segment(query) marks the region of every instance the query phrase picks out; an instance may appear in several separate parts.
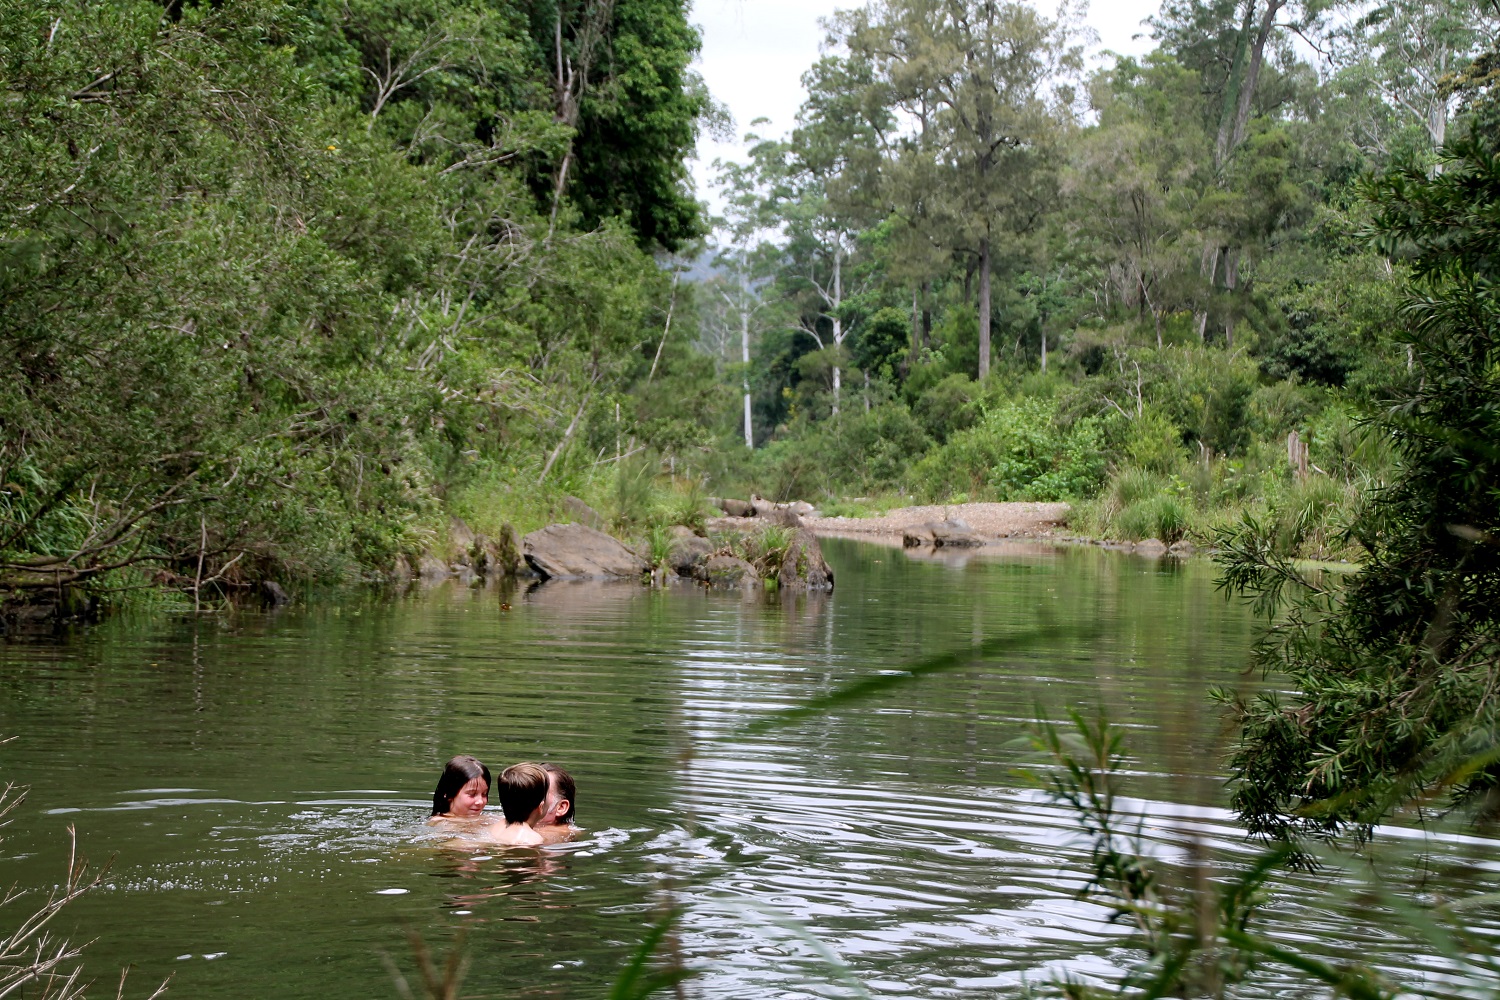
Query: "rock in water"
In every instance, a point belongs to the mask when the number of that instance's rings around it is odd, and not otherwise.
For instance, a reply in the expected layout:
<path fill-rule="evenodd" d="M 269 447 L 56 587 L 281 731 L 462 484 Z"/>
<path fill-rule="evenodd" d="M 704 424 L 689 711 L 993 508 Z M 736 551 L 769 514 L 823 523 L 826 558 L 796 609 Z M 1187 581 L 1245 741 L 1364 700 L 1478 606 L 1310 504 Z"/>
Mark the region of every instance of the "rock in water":
<path fill-rule="evenodd" d="M 469 566 L 473 565 L 476 536 L 470 527 L 461 518 L 451 516 L 449 527 L 449 547 L 445 558 L 450 567 Z"/>
<path fill-rule="evenodd" d="M 908 529 L 903 533 L 903 545 L 908 548 L 924 546 L 943 547 L 976 547 L 984 544 L 984 540 L 975 532 L 961 521 L 935 521 L 919 527 Z"/>
<path fill-rule="evenodd" d="M 645 560 L 614 538 L 588 526 L 576 524 L 551 524 L 523 537 L 522 546 L 526 562 L 544 578 L 639 578 L 647 572 L 648 566 Z"/>
<path fill-rule="evenodd" d="M 473 549 L 473 565 L 477 571 L 489 578 L 527 576 L 535 575 L 522 556 L 522 541 L 516 529 L 507 523 L 502 526 L 498 539 L 491 539 L 482 535 L 476 536 Z"/>
<path fill-rule="evenodd" d="M 444 561 L 437 558 L 430 553 L 425 553 L 419 558 L 417 566 L 418 574 L 424 584 L 436 584 L 446 579 L 450 574 L 449 565 Z"/>
<path fill-rule="evenodd" d="M 834 585 L 833 573 L 823 556 L 820 545 L 815 535 L 805 529 L 797 529 L 783 559 L 778 578 L 778 585 L 783 590 L 832 590 Z"/>
<path fill-rule="evenodd" d="M 758 573 L 752 565 L 745 560 L 732 556 L 715 556 L 706 560 L 695 574 L 711 587 L 719 589 L 747 589 L 758 588 L 761 583 Z"/>
<path fill-rule="evenodd" d="M 699 577 L 699 570 L 713 554 L 714 546 L 708 540 L 681 526 L 677 526 L 672 529 L 675 536 L 668 554 L 667 565 L 680 576 Z"/>
<path fill-rule="evenodd" d="M 930 525 L 908 528 L 903 533 L 903 547 L 909 548 L 935 545 L 935 541 Z"/>
<path fill-rule="evenodd" d="M 1167 553 L 1168 547 L 1164 542 L 1155 538 L 1148 538 L 1138 542 L 1135 547 L 1136 553 L 1152 557 L 1159 557 Z"/>

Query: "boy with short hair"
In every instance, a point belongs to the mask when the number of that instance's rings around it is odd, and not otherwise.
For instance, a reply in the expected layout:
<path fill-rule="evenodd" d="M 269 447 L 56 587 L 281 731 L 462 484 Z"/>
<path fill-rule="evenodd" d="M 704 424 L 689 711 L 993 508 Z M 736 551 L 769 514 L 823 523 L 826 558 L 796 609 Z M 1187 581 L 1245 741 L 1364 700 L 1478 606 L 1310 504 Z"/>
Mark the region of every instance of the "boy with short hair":
<path fill-rule="evenodd" d="M 505 819 L 504 825 L 496 824 L 488 831 L 488 839 L 504 845 L 523 846 L 542 844 L 545 840 L 529 825 L 540 819 L 549 788 L 548 774 L 538 763 L 524 762 L 507 767 L 499 776 L 493 790 L 500 803 Z"/>

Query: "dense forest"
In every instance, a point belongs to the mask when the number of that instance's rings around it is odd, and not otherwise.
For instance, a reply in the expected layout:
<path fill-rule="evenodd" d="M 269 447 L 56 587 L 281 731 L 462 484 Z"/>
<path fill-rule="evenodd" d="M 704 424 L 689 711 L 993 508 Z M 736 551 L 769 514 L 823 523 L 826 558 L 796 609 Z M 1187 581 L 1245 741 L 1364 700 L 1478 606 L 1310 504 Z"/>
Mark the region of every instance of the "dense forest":
<path fill-rule="evenodd" d="M 1500 11 L 1476 0 L 1404 0 L 1372 5 L 1259 0 L 1169 0 L 1147 26 L 1157 46 L 1145 57 L 1086 60 L 1087 24 L 1019 3 L 887 0 L 837 14 L 791 135 L 751 138 L 745 161 L 719 165 L 718 218 L 694 195 L 685 166 L 701 133 L 729 125 L 691 65 L 700 42 L 683 0 L 55 2 L 10 5 L 0 19 L 4 74 L 0 343 L 0 549 L 6 590 L 104 595 L 145 586 L 215 597 L 259 582 L 370 579 L 443 544 L 452 516 L 490 534 L 543 524 L 569 494 L 586 497 L 626 532 L 693 510 L 706 492 L 805 499 L 832 513 L 913 501 L 1070 500 L 1082 535 L 1206 542 L 1250 524 L 1276 555 L 1363 559 L 1367 549 L 1350 531 L 1363 497 L 1399 470 L 1398 435 L 1375 419 L 1423 370 L 1397 318 L 1412 254 L 1380 233 L 1381 176 L 1442 176 L 1445 145 L 1470 132 L 1487 78 L 1470 67 L 1500 24 Z"/>
<path fill-rule="evenodd" d="M 1392 321 L 1406 264 L 1369 238 L 1374 205 L 1364 179 L 1413 166 L 1436 171 L 1441 144 L 1468 128 L 1454 76 L 1494 34 L 1497 11 L 1484 4 L 1414 0 L 1372 5 L 1172 1 L 1149 24 L 1156 50 L 1084 72 L 1085 24 L 1019 4 L 875 3 L 834 18 L 825 57 L 806 74 L 807 97 L 795 132 L 781 139 L 753 137 L 750 163 L 725 165 L 719 299 L 705 299 L 705 337 L 726 364 L 740 359 L 740 331 L 750 332 L 745 441 L 758 447 L 740 475 L 766 492 L 811 498 L 908 495 L 924 500 L 1078 500 L 1073 527 L 1103 537 L 1207 540 L 1246 514 L 1266 524 L 1285 553 L 1358 558 L 1342 531 L 1363 488 L 1385 481 L 1394 466 L 1389 435 L 1371 430 L 1367 419 L 1414 369 Z"/>
<path fill-rule="evenodd" d="M 432 545 L 472 497 L 524 493 L 525 503 L 493 502 L 523 523 L 537 490 L 589 466 L 605 412 L 633 429 L 667 426 L 713 391 L 712 364 L 674 341 L 656 354 L 673 307 L 673 281 L 656 259 L 704 232 L 684 164 L 714 107 L 690 65 L 699 43 L 681 0 L 620 0 L 604 4 L 456 0 L 198 3 L 60 1 L 6 5 L 0 15 L 0 160 L 0 536 L 6 590 L 98 596 L 154 584 L 207 597 L 273 578 L 287 582 L 367 578 Z"/>

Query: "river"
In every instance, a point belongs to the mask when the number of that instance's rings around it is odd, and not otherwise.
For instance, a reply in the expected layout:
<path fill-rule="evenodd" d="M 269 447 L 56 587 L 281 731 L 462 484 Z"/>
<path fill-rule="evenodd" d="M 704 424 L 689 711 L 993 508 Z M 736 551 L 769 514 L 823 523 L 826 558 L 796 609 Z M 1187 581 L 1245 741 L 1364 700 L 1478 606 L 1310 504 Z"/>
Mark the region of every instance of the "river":
<path fill-rule="evenodd" d="M 1063 974 L 1111 980 L 1136 957 L 1103 907 L 1075 898 L 1088 873 L 1088 848 L 1072 822 L 1015 772 L 1034 761 L 1024 742 L 1034 712 L 1105 704 L 1131 737 L 1130 803 L 1141 812 L 1146 850 L 1172 865 L 1196 835 L 1233 867 L 1252 856 L 1221 807 L 1222 726 L 1206 696 L 1210 686 L 1261 683 L 1242 674 L 1253 629 L 1248 612 L 1214 592 L 1212 565 L 1018 543 L 951 560 L 921 560 L 873 543 L 825 540 L 837 592 L 775 599 L 618 585 L 552 583 L 530 590 L 442 586 L 399 599 L 349 598 L 281 611 L 210 617 L 125 616 L 61 637 L 14 638 L 1 645 L 0 778 L 32 787 L 0 846 L 0 882 L 43 887 L 61 880 L 70 823 L 91 862 L 114 858 L 104 887 L 67 910 L 58 929 L 91 940 L 86 967 L 105 984 L 133 963 L 131 996 L 171 974 L 171 997 L 398 997 L 390 966 L 415 977 L 409 929 L 441 955 L 461 932 L 469 962 L 464 997 L 599 997 L 665 907 L 682 909 L 667 950 L 697 970 L 688 994 L 721 997 L 852 996 L 825 947 L 876 997 L 1004 995 Z M 421 823 L 442 761 L 464 751 L 497 766 L 525 758 L 560 762 L 576 775 L 582 837 L 555 850 L 466 855 L 423 844 Z M 1279 882 L 1266 917 L 1275 936 L 1325 958 L 1374 960 L 1402 979 L 1441 975 L 1441 964 L 1377 919 L 1334 903 L 1323 876 L 1289 876 Z M 1498 869 L 1500 844 L 1474 836 L 1443 843 L 1438 864 L 1394 873 L 1432 888 Z M 892 678 L 880 692 L 751 736 L 745 724 L 876 675 Z M 1009 635 L 1041 639 L 929 675 L 902 673 L 915 662 Z M 1296 978 L 1267 967 L 1247 993 L 1279 996 Z"/>

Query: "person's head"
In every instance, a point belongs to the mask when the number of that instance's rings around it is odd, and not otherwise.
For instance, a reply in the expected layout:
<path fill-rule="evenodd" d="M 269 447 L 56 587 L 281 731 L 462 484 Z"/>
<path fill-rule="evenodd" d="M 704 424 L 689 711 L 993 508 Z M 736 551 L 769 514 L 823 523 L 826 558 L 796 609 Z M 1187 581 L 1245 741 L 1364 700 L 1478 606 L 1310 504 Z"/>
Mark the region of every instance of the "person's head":
<path fill-rule="evenodd" d="M 576 797 L 576 787 L 573 777 L 562 767 L 544 762 L 541 767 L 546 771 L 549 782 L 543 815 L 538 825 L 565 825 L 573 823 Z"/>
<path fill-rule="evenodd" d="M 484 764 L 470 755 L 459 755 L 451 759 L 446 765 L 433 794 L 432 815 L 451 815 L 457 817 L 470 817 L 480 815 L 487 804 L 491 780 L 490 772 Z"/>
<path fill-rule="evenodd" d="M 507 823 L 529 823 L 539 815 L 548 790 L 547 772 L 539 764 L 527 762 L 511 765 L 502 772 L 496 785 L 496 792 Z"/>

